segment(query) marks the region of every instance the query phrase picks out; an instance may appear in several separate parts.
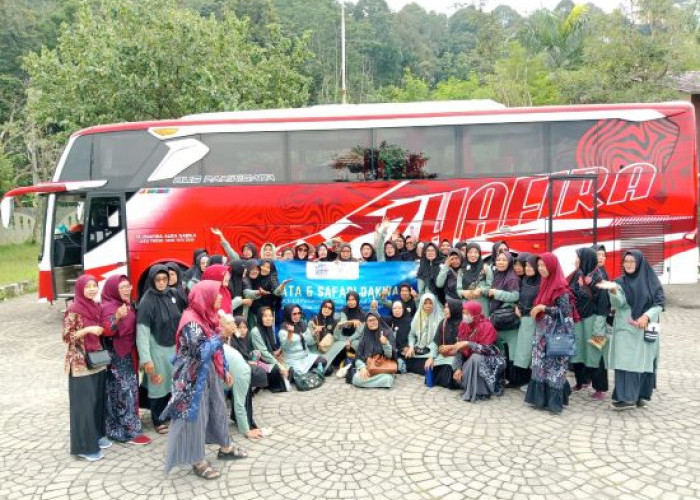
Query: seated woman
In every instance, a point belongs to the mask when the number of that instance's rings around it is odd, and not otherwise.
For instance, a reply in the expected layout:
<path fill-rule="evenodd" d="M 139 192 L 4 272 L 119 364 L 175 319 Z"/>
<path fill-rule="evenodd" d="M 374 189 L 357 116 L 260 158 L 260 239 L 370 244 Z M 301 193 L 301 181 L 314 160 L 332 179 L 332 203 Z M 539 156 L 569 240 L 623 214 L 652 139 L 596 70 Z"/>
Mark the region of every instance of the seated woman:
<path fill-rule="evenodd" d="M 274 314 L 271 308 L 264 306 L 258 312 L 258 319 L 257 326 L 253 327 L 250 333 L 253 349 L 259 352 L 261 361 L 271 366 L 271 370 L 267 373 L 268 389 L 273 393 L 286 391 L 286 385 L 283 380 L 288 377 L 288 370 L 279 360 L 281 353 L 274 330 Z"/>
<path fill-rule="evenodd" d="M 254 388 L 264 388 L 268 386 L 268 370 L 272 368 L 264 363 L 259 363 L 260 357 L 260 352 L 254 350 L 252 342 L 248 332 L 247 322 L 243 316 L 234 316 L 234 323 L 233 334 L 230 336 L 229 343 L 233 348 L 239 352 L 251 368 L 251 386 Z"/>
<path fill-rule="evenodd" d="M 441 299 L 441 295 L 444 298 L 443 290 L 437 286 L 436 281 L 438 275 L 443 261 L 438 248 L 435 244 L 431 242 L 425 245 L 423 249 L 417 274 L 418 282 L 418 292 L 421 297 L 424 293 L 429 292 L 434 296 L 433 301 Z M 439 310 L 442 308 L 441 303 L 435 303 Z"/>
<path fill-rule="evenodd" d="M 397 300 L 401 302 L 404 309 L 410 315 L 411 319 L 415 316 L 417 309 L 415 299 L 418 295 L 408 282 L 402 282 L 399 286 L 399 296 Z M 393 306 L 393 301 L 388 300 L 387 297 L 389 294 L 389 288 L 384 288 L 381 293 L 381 300 L 384 307 L 391 309 Z"/>
<path fill-rule="evenodd" d="M 436 298 L 433 294 L 427 292 L 419 299 L 418 312 L 414 317 L 411 324 L 411 328 L 408 339 L 408 347 L 404 355 L 407 372 L 414 373 L 420 375 L 425 375 L 425 363 L 430 354 L 430 345 L 438 326 L 443 318 L 442 312 L 438 305 Z"/>
<path fill-rule="evenodd" d="M 285 361 L 289 368 L 289 374 L 290 380 L 294 381 L 294 373 L 303 374 L 315 369 L 320 375 L 324 375 L 327 363 L 325 358 L 310 351 L 310 347 L 316 345 L 313 336 L 307 334 L 307 329 L 306 322 L 302 320 L 302 311 L 300 306 L 296 304 L 290 304 L 284 308 L 284 319 L 279 332 L 281 346 Z"/>
<path fill-rule="evenodd" d="M 360 298 L 358 292 L 351 291 L 346 294 L 346 304 L 341 310 L 340 318 L 338 325 L 342 328 L 341 332 L 342 336 L 346 343 L 346 349 L 356 349 L 357 343 L 359 339 L 360 329 L 365 319 L 366 315 L 360 304 Z"/>
<path fill-rule="evenodd" d="M 457 341 L 458 329 L 462 319 L 462 304 L 461 300 L 447 299 L 443 312 L 444 318 L 438 326 L 434 336 L 433 341 L 430 346 L 430 354 L 425 363 L 425 369 L 433 368 L 435 384 L 447 388 L 459 388 L 453 379 L 453 371 L 452 366 L 454 362 L 454 346 Z"/>
<path fill-rule="evenodd" d="M 412 318 L 410 314 L 404 307 L 402 301 L 398 300 L 393 303 L 391 310 L 391 314 L 388 318 L 383 318 L 385 323 L 392 331 L 395 339 L 397 354 L 399 357 L 399 371 L 403 373 L 407 372 L 405 361 L 403 357 L 408 348 L 408 339 L 411 329 Z"/>
<path fill-rule="evenodd" d="M 497 332 L 488 318 L 484 317 L 481 304 L 476 301 L 467 301 L 463 307 L 463 320 L 458 329 L 458 341 L 455 345 L 455 357 L 453 365 L 454 372 L 453 378 L 461 387 L 465 391 L 461 400 L 472 402 L 489 399 L 491 395 L 503 395 L 504 386 L 504 374 L 506 363 L 505 359 L 494 346 L 497 339 Z"/>
<path fill-rule="evenodd" d="M 371 312 L 367 315 L 357 350 L 357 358 L 355 364 L 356 371 L 352 378 L 352 384 L 357 387 L 364 388 L 392 388 L 395 375 L 386 373 L 371 375 L 367 367 L 369 357 L 378 356 L 391 360 L 396 360 L 397 355 L 394 336 L 390 329 L 380 326 L 381 320 L 378 314 Z"/>
<path fill-rule="evenodd" d="M 317 350 L 318 354 L 322 354 L 329 363 L 329 371 L 341 353 L 345 352 L 346 346 L 346 341 L 342 333 L 343 328 L 335 317 L 335 305 L 332 300 L 328 299 L 323 301 L 318 313 L 308 325 L 307 334 L 313 337 L 315 345 L 311 350 Z M 327 346 L 323 352 L 318 346 L 330 334 L 333 343 Z"/>

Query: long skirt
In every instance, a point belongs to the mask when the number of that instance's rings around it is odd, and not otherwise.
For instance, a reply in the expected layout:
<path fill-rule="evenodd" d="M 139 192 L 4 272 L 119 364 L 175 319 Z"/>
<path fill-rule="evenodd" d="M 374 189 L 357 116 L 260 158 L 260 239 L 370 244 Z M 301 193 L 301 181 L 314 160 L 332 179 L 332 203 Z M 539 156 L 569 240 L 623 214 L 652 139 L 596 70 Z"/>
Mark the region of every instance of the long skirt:
<path fill-rule="evenodd" d="M 461 369 L 463 373 L 460 385 L 465 392 L 462 396 L 462 400 L 474 402 L 478 400 L 485 400 L 489 399 L 491 395 L 503 395 L 503 377 L 506 364 L 505 358 L 501 356 L 486 356 L 476 353 L 472 353 L 467 360 L 462 365 Z"/>
<path fill-rule="evenodd" d="M 642 400 L 650 401 L 653 390 L 656 385 L 656 377 L 655 373 L 639 373 L 620 370 L 615 370 L 615 387 L 612 396 L 613 401 L 636 402 Z"/>
<path fill-rule="evenodd" d="M 433 366 L 434 380 L 434 385 L 452 389 L 458 389 L 459 385 L 453 378 L 453 374 L 454 372 L 452 366 L 447 364 L 442 364 L 444 365 Z"/>
<path fill-rule="evenodd" d="M 222 447 L 227 447 L 230 443 L 227 412 L 224 393 L 223 383 L 217 375 L 213 362 L 208 371 L 207 381 L 202 390 L 199 409 L 196 421 L 189 421 L 182 419 L 173 420 L 170 427 L 165 463 L 165 472 L 167 473 L 174 467 L 178 465 L 192 465 L 203 460 L 205 456 L 205 444 L 218 444 Z"/>
<path fill-rule="evenodd" d="M 75 455 L 82 454 L 93 454 L 99 452 L 98 440 L 105 435 L 105 390 L 106 370 L 91 375 L 77 376 L 69 375 L 70 452 Z"/>
<path fill-rule="evenodd" d="M 367 379 L 362 378 L 358 370 L 352 377 L 352 383 L 355 387 L 362 388 L 390 388 L 393 386 L 394 376 L 390 374 L 380 374 L 368 377 Z"/>
<path fill-rule="evenodd" d="M 571 388 L 566 377 L 567 368 L 569 363 L 569 357 L 546 357 L 546 340 L 544 330 L 537 326 L 533 343 L 532 366 L 532 377 L 525 398 L 525 402 L 542 409 L 547 409 L 554 413 L 561 413 L 564 406 L 568 405 Z"/>
<path fill-rule="evenodd" d="M 128 354 L 122 358 L 112 352 L 112 362 L 107 373 L 107 400 L 106 435 L 111 439 L 122 442 L 126 442 L 142 434 L 142 427 L 138 411 L 138 378 L 133 366 L 132 356 Z"/>
<path fill-rule="evenodd" d="M 425 363 L 428 357 L 413 357 L 409 358 L 403 358 L 406 364 L 406 368 L 408 373 L 413 373 L 418 375 L 425 376 Z"/>

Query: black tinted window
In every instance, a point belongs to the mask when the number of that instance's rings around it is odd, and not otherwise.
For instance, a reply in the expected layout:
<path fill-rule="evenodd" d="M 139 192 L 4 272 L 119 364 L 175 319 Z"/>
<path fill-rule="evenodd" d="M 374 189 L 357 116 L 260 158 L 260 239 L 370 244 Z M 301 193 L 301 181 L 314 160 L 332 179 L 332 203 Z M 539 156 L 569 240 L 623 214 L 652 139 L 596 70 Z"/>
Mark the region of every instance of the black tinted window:
<path fill-rule="evenodd" d="M 80 136 L 74 142 L 69 152 L 60 175 L 60 181 L 84 181 L 90 179 L 90 171 L 92 151 L 92 136 Z"/>
<path fill-rule="evenodd" d="M 468 176 L 473 175 L 485 176 L 489 175 L 502 176 L 522 174 L 532 174 L 548 172 L 545 154 L 544 126 L 540 123 L 524 123 L 520 124 L 496 124 L 472 125 L 463 127 L 463 134 L 462 143 L 464 163 L 463 173 Z"/>
<path fill-rule="evenodd" d="M 456 128 L 451 126 L 428 127 L 384 128 L 375 130 L 375 147 L 387 150 L 389 158 L 394 157 L 398 149 L 404 150 L 407 173 L 404 178 L 434 177 L 441 178 L 455 177 L 456 171 Z"/>
<path fill-rule="evenodd" d="M 339 180 L 350 181 L 365 180 L 366 176 L 372 169 L 371 162 L 365 154 L 371 146 L 371 134 L 369 130 L 334 130 L 330 131 L 301 131 L 289 133 L 290 182 L 318 182 Z"/>
<path fill-rule="evenodd" d="M 259 133 L 225 133 L 201 135 L 201 140 L 210 150 L 203 159 L 204 173 L 203 182 L 207 184 L 252 183 L 285 182 L 285 132 L 261 132 Z"/>
<path fill-rule="evenodd" d="M 550 130 L 550 144 L 551 172 L 559 172 L 579 167 L 577 159 L 579 144 L 589 130 L 595 125 L 595 121 L 576 121 L 574 122 L 553 122 L 549 124 Z M 597 166 L 601 164 L 597 161 L 596 134 L 592 134 L 588 137 L 587 144 L 582 144 L 581 158 L 582 162 L 581 166 Z"/>
<path fill-rule="evenodd" d="M 92 179 L 106 179 L 110 188 L 140 188 L 167 153 L 167 147 L 159 140 L 151 135 L 146 131 L 139 131 L 114 132 L 94 135 Z"/>

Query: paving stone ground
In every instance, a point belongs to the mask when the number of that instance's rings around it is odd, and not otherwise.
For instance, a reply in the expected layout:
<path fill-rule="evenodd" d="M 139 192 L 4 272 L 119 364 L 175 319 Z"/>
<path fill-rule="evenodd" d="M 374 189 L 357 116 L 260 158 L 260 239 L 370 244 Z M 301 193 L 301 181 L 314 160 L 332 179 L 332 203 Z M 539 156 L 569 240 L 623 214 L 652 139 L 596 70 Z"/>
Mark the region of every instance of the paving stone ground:
<path fill-rule="evenodd" d="M 360 390 L 332 378 L 320 390 L 273 395 L 265 392 L 253 399 L 258 425 L 274 428 L 274 435 L 257 443 L 246 442 L 231 425 L 234 441 L 247 447 L 251 456 L 242 461 L 217 463 L 215 446 L 208 449 L 208 456 L 224 473 L 218 481 L 204 481 L 181 469 L 166 477 L 163 472 L 165 437 L 154 434 L 148 411 L 143 414 L 146 432 L 154 441 L 151 446 L 137 447 L 115 444 L 100 462 L 88 463 L 69 456 L 69 431 L 67 377 L 63 373 L 64 346 L 60 339 L 61 305 L 38 304 L 32 295 L 0 302 L 0 499 L 137 499 L 292 499 L 458 499 L 479 498 L 517 499 L 572 498 L 659 499 L 700 498 L 700 331 L 700 285 L 667 287 L 668 307 L 662 318 L 662 351 L 658 388 L 649 407 L 616 414 L 609 409 L 610 401 L 598 402 L 583 393 L 574 393 L 570 405 L 560 417 L 525 406 L 522 392 L 510 389 L 503 397 L 477 403 L 462 402 L 457 392 L 439 388 L 427 389 L 417 375 L 400 376 L 391 390 Z"/>

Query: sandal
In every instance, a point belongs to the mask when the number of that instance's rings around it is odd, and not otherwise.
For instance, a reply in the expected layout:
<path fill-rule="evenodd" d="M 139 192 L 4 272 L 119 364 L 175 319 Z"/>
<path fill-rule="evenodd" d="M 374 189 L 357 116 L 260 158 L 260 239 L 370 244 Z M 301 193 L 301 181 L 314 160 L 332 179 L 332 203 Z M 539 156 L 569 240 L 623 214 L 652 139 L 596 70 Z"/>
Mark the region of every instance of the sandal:
<path fill-rule="evenodd" d="M 193 471 L 196 476 L 209 480 L 215 479 L 221 476 L 220 472 L 213 468 L 212 469 L 211 465 L 207 462 L 202 466 L 193 465 Z"/>
<path fill-rule="evenodd" d="M 249 455 L 246 450 L 238 446 L 232 445 L 232 449 L 227 452 L 222 451 L 222 449 L 219 449 L 217 456 L 218 459 L 223 460 L 232 460 L 245 458 Z"/>
<path fill-rule="evenodd" d="M 157 433 L 162 435 L 167 434 L 169 429 L 169 425 L 167 423 L 163 423 L 158 425 L 154 428 Z"/>

